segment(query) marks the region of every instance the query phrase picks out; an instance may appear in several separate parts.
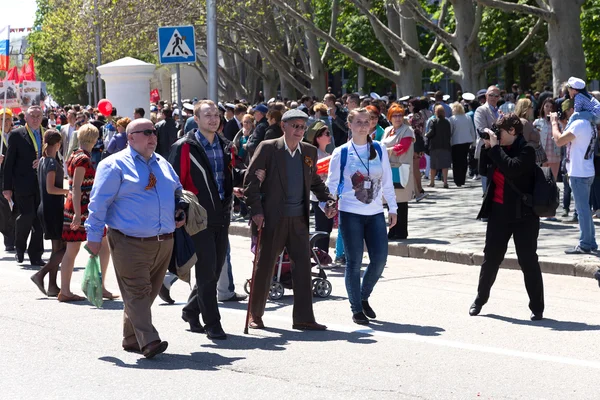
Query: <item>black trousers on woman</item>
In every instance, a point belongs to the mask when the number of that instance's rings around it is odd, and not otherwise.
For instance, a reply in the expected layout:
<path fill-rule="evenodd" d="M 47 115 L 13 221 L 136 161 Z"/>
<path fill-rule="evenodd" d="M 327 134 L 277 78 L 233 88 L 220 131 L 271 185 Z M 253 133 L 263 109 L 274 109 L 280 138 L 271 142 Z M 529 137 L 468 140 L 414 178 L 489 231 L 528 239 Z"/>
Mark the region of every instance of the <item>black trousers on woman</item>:
<path fill-rule="evenodd" d="M 502 205 L 494 204 L 488 222 L 486 236 L 486 242 L 484 250 L 484 261 L 481 267 L 479 279 L 478 293 L 474 303 L 481 307 L 488 301 L 491 288 L 495 281 L 500 266 L 505 256 L 511 235 L 514 242 L 519 264 L 524 276 L 525 286 L 530 299 L 529 308 L 535 314 L 542 313 L 544 309 L 543 281 L 537 253 L 537 246 L 540 223 L 539 218 L 534 216 L 512 221 L 507 218 Z"/>
<path fill-rule="evenodd" d="M 397 203 L 398 210 L 397 211 L 397 222 L 395 226 L 389 229 L 388 236 L 388 240 L 402 240 L 407 239 L 408 235 L 408 205 L 407 201 L 402 203 Z"/>
<path fill-rule="evenodd" d="M 465 183 L 468 166 L 468 156 L 469 150 L 471 143 L 464 143 L 462 144 L 453 145 L 451 149 L 452 161 L 453 177 L 454 183 L 458 186 L 463 186 Z"/>
<path fill-rule="evenodd" d="M 319 202 L 311 201 L 311 202 L 315 217 L 315 230 L 318 231 L 326 232 L 329 234 L 332 232 L 334 220 L 333 218 L 327 218 L 323 211 L 319 206 Z M 316 247 L 328 253 L 329 248 L 330 234 L 325 237 L 319 238 L 315 243 Z"/>

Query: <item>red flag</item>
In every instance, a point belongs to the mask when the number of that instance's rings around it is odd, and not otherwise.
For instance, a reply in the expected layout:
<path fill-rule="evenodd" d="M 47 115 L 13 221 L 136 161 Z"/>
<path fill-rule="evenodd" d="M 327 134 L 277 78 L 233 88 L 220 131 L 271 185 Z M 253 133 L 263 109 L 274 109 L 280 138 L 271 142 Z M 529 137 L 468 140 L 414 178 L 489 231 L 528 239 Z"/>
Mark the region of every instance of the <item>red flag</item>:
<path fill-rule="evenodd" d="M 324 175 L 328 174 L 330 163 L 332 157 L 328 156 L 319 160 L 317 163 L 317 174 L 320 175 L 324 174 Z"/>
<path fill-rule="evenodd" d="M 6 81 L 14 81 L 18 82 L 19 78 L 18 68 L 15 66 L 13 67 L 7 71 L 7 73 L 4 79 Z"/>
<path fill-rule="evenodd" d="M 37 80 L 36 79 L 35 71 L 34 62 L 33 56 L 30 56 L 29 61 L 25 64 L 23 66 L 21 72 L 22 76 L 22 80 L 33 81 Z"/>
<path fill-rule="evenodd" d="M 150 93 L 150 101 L 153 103 L 158 103 L 160 100 L 160 95 L 158 89 L 153 89 Z"/>

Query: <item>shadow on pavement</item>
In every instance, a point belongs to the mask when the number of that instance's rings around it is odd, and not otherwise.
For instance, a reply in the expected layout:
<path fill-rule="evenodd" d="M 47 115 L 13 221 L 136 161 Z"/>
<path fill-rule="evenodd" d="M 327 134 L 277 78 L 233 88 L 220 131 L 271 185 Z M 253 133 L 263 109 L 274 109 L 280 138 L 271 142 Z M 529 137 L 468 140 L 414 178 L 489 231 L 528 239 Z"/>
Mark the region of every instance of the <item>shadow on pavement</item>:
<path fill-rule="evenodd" d="M 442 240 L 426 238 L 407 238 L 409 239 L 399 240 L 390 240 L 390 242 L 401 242 L 407 244 L 450 244 L 452 243 L 446 240 Z"/>
<path fill-rule="evenodd" d="M 375 331 L 393 333 L 406 333 L 415 334 L 421 336 L 440 336 L 442 332 L 446 330 L 440 327 L 430 326 L 425 326 L 406 324 L 402 324 L 390 322 L 371 320 L 368 327 Z"/>
<path fill-rule="evenodd" d="M 518 325 L 535 326 L 545 328 L 549 328 L 556 331 L 574 332 L 585 331 L 600 331 L 600 325 L 590 325 L 586 323 L 569 321 L 560 321 L 546 318 L 540 321 L 523 320 L 492 314 L 482 315 L 482 316 Z"/>
<path fill-rule="evenodd" d="M 107 356 L 98 358 L 99 360 L 111 363 L 118 367 L 137 369 L 176 370 L 186 370 L 184 369 L 207 371 L 217 371 L 221 367 L 229 365 L 236 361 L 246 359 L 243 357 L 225 357 L 218 354 L 205 352 L 196 352 L 189 355 L 177 354 L 169 354 L 168 352 L 149 360 L 142 357 L 134 364 L 128 364 L 118 358 Z"/>

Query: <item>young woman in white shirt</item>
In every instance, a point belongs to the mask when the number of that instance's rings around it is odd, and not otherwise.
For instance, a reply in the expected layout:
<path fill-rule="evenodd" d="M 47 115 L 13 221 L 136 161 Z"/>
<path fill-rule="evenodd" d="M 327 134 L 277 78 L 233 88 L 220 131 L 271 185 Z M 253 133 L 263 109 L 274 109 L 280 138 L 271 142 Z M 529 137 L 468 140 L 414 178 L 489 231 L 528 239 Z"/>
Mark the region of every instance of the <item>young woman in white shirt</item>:
<path fill-rule="evenodd" d="M 346 252 L 345 283 L 355 323 L 365 325 L 369 323 L 369 318 L 376 318 L 376 314 L 370 306 L 368 300 L 387 262 L 388 248 L 387 231 L 382 199 L 384 196 L 389 206 L 389 219 L 390 229 L 397 223 L 397 208 L 390 166 L 387 153 L 380 143 L 372 140 L 369 130 L 370 114 L 366 109 L 360 108 L 351 111 L 348 117 L 349 126 L 353 134 L 350 141 L 335 149 L 332 155 L 327 182 L 330 193 L 338 193 L 338 208 L 340 212 L 340 227 Z M 361 283 L 360 269 L 362 262 L 364 244 L 366 244 L 370 262 L 366 269 Z M 343 157 L 345 164 L 342 171 Z"/>

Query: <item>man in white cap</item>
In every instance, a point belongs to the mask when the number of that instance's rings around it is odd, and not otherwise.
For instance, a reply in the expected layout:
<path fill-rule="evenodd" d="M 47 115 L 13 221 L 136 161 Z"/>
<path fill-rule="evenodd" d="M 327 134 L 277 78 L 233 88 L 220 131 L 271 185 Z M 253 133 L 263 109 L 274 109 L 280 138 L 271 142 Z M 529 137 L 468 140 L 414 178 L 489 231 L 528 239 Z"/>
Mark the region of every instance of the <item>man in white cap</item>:
<path fill-rule="evenodd" d="M 326 326 L 316 323 L 313 311 L 309 235 L 309 208 L 311 191 L 322 202 L 327 202 L 324 212 L 329 219 L 337 213 L 334 200 L 324 183 L 316 173 L 317 149 L 313 146 L 303 142 L 308 115 L 298 110 L 289 110 L 282 116 L 282 127 L 284 134 L 281 138 L 263 141 L 258 147 L 249 167 L 245 180 L 245 198 L 254 222 L 253 231 L 262 230 L 259 246 L 259 256 L 254 277 L 252 299 L 250 306 L 251 319 L 248 327 L 254 329 L 265 328 L 262 319 L 271 282 L 276 259 L 285 246 L 293 262 L 292 277 L 294 292 L 293 329 L 308 330 L 325 330 Z M 266 177 L 262 183 L 254 172 L 259 169 L 266 170 Z"/>

